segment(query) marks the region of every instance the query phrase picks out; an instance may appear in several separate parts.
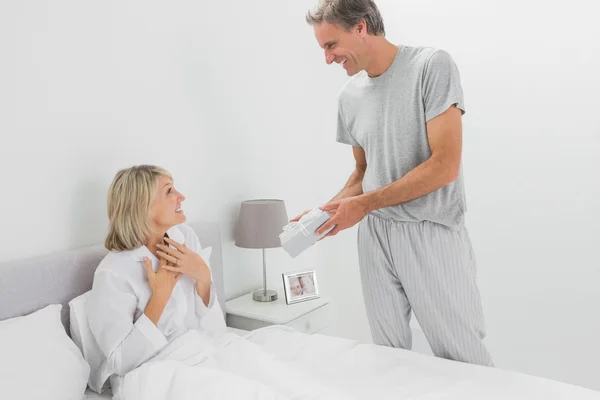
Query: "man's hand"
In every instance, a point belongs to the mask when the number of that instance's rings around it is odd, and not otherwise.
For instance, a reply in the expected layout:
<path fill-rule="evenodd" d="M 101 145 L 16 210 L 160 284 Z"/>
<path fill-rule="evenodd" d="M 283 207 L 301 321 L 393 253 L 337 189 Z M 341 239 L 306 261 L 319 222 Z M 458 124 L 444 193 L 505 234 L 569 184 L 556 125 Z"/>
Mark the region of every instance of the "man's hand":
<path fill-rule="evenodd" d="M 312 210 L 307 210 L 302 213 L 298 215 L 289 221 L 290 222 L 298 222 L 301 218 L 302 217 L 311 211 Z"/>
<path fill-rule="evenodd" d="M 333 226 L 336 226 L 324 237 L 331 236 L 335 236 L 338 232 L 351 227 L 362 220 L 370 210 L 364 196 L 360 195 L 331 202 L 319 208 L 333 216 L 320 227 L 317 229 L 316 234 L 319 236 Z"/>
<path fill-rule="evenodd" d="M 313 210 L 307 210 L 290 220 L 289 222 L 298 222 L 304 215 L 308 214 L 308 213 Z M 335 215 L 336 210 L 332 210 L 328 212 L 330 216 Z M 330 202 L 329 204 L 331 204 Z"/>

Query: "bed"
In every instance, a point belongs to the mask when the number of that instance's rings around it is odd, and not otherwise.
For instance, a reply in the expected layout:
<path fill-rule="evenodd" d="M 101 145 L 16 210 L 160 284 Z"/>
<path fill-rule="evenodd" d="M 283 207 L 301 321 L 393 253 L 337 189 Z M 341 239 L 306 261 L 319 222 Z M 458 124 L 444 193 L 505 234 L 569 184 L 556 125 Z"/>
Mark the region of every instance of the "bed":
<path fill-rule="evenodd" d="M 141 398 L 150 399 L 169 398 L 171 395 L 159 395 L 161 388 L 152 376 L 176 376 L 179 387 L 194 383 L 203 385 L 196 389 L 191 387 L 183 394 L 172 394 L 174 398 L 197 398 L 197 390 L 206 390 L 225 376 L 243 375 L 248 389 L 235 397 L 241 399 L 290 399 L 295 398 L 318 399 L 350 398 L 443 400 L 464 399 L 584 399 L 600 399 L 600 393 L 571 385 L 498 369 L 481 367 L 436 358 L 408 351 L 358 343 L 350 340 L 319 335 L 308 335 L 293 331 L 286 327 L 270 327 L 248 332 L 229 328 L 226 343 L 209 357 L 205 357 L 193 365 L 184 365 L 168 358 L 196 345 L 196 338 L 192 337 L 175 344 L 168 355 L 149 363 L 155 367 L 141 368 L 130 373 Z M 0 340 L 5 323 L 33 314 L 52 305 L 60 304 L 60 321 L 68 335 L 70 326 L 68 302 L 91 289 L 94 270 L 107 251 L 98 245 L 85 248 L 0 264 Z M 224 292 L 222 246 L 219 225 L 213 222 L 191 223 L 203 246 L 213 246 L 210 262 L 221 307 L 225 305 Z M 109 391 L 99 395 L 83 387 L 79 399 L 111 399 L 113 394 Z M 210 380 L 211 367 L 226 369 L 227 374 Z M 204 370 L 208 375 L 186 379 L 186 374 Z M 267 354 L 263 361 L 254 353 L 259 347 Z M 12 364 L 19 365 L 20 357 L 14 350 Z M 277 390 L 264 389 L 264 383 L 271 381 Z M 298 387 L 289 392 L 286 382 L 292 385 L 297 382 Z M 12 379 L 27 381 L 27 377 L 13 375 Z M 262 382 L 260 387 L 254 384 L 253 377 Z M 213 398 L 229 398 L 221 393 Z M 48 347 L 41 343 L 39 349 L 43 351 Z M 182 360 L 193 359 L 186 353 Z M 204 391 L 202 398 L 212 398 Z M 12 347 L 22 344 L 15 340 Z M 58 379 L 52 377 L 50 384 Z"/>
<path fill-rule="evenodd" d="M 103 245 L 96 245 L 88 247 L 31 258 L 8 262 L 0 263 L 0 321 L 29 314 L 51 304 L 62 304 L 61 317 L 66 332 L 70 337 L 69 301 L 91 289 L 94 271 L 107 252 Z M 221 234 L 218 223 L 206 221 L 189 224 L 195 231 L 204 247 L 211 246 L 212 250 L 210 262 L 217 291 L 217 296 L 220 300 L 224 300 L 223 266 Z M 110 391 L 99 395 L 86 388 L 86 399 L 109 399 L 113 396 Z M 228 328 L 230 332 L 240 335 L 246 334 L 243 330 Z M 220 301 L 224 313 L 224 301 Z"/>

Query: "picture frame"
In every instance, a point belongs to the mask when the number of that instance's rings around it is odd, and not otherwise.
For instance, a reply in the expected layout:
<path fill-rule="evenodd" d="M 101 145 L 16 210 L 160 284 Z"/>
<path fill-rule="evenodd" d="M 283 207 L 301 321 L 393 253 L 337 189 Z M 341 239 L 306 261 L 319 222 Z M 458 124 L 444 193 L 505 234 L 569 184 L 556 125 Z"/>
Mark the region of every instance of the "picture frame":
<path fill-rule="evenodd" d="M 299 271 L 284 273 L 282 275 L 286 304 L 292 304 L 309 300 L 315 299 L 320 297 L 318 287 L 317 279 L 315 270 L 308 270 L 304 271 Z"/>

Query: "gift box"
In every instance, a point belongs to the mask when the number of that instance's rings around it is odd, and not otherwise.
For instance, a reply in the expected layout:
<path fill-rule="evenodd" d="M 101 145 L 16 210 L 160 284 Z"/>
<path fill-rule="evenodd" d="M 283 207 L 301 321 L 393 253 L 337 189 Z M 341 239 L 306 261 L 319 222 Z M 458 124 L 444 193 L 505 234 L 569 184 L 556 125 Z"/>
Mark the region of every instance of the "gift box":
<path fill-rule="evenodd" d="M 325 232 L 323 232 L 320 236 L 316 235 L 316 230 L 323 225 L 326 221 L 330 219 L 330 214 L 317 208 L 302 216 L 297 222 L 291 222 L 283 228 L 283 232 L 279 235 L 282 247 L 293 259 L 308 248 L 334 228 L 333 226 Z"/>

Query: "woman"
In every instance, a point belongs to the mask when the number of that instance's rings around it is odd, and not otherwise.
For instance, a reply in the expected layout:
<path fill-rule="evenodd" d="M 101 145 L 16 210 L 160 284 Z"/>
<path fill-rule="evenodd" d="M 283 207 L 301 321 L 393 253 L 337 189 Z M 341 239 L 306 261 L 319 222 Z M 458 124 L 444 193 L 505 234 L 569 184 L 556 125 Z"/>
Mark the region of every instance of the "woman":
<path fill-rule="evenodd" d="M 303 294 L 302 289 L 302 287 L 300 281 L 298 277 L 294 277 L 290 279 L 290 289 L 293 296 L 299 296 Z"/>
<path fill-rule="evenodd" d="M 109 231 L 105 241 L 106 248 L 110 251 L 97 268 L 89 298 L 86 304 L 90 329 L 102 353 L 88 361 L 92 364 L 91 388 L 99 392 L 109 378 L 115 395 L 122 377 L 149 359 L 170 342 L 191 329 L 199 329 L 212 336 L 218 336 L 226 331 L 224 318 L 218 301 L 209 266 L 199 255 L 202 249 L 194 231 L 184 224 L 186 217 L 180 205 L 186 198 L 175 189 L 171 175 L 165 170 L 155 166 L 141 165 L 119 171 L 111 184 L 108 194 Z"/>

